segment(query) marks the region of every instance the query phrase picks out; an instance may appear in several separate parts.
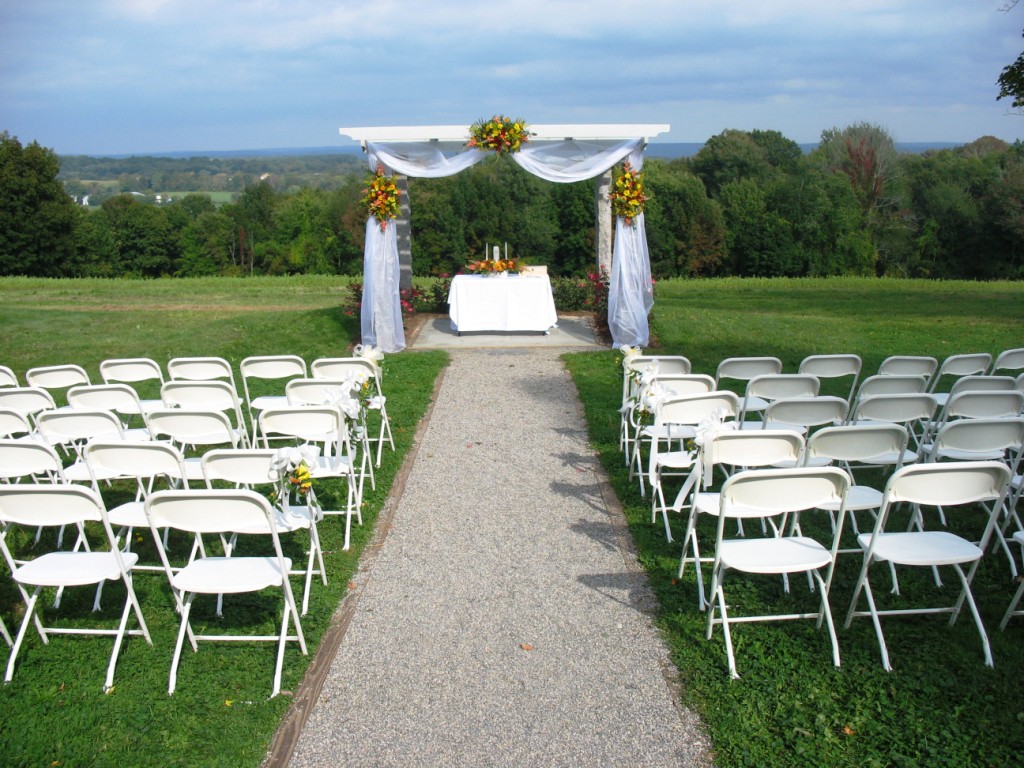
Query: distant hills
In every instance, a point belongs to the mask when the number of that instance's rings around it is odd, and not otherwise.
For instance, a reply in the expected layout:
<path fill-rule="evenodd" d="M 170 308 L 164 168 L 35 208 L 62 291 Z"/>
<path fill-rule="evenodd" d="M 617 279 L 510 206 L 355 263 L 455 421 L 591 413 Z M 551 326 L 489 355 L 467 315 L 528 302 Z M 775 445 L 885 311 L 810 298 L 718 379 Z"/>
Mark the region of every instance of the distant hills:
<path fill-rule="evenodd" d="M 155 157 L 178 159 L 199 157 L 208 158 L 246 158 L 315 155 L 361 155 L 361 148 L 356 146 L 323 146 L 319 147 L 272 148 L 240 150 L 221 150 L 183 151 L 97 155 L 104 158 Z M 704 145 L 703 141 L 699 143 L 687 142 L 678 143 L 668 142 L 651 142 L 646 149 L 646 156 L 654 158 L 672 159 L 694 156 Z M 896 149 L 903 153 L 920 154 L 930 150 L 950 149 L 964 145 L 957 142 L 896 142 Z M 806 154 L 812 151 L 819 145 L 816 143 L 799 145 Z"/>

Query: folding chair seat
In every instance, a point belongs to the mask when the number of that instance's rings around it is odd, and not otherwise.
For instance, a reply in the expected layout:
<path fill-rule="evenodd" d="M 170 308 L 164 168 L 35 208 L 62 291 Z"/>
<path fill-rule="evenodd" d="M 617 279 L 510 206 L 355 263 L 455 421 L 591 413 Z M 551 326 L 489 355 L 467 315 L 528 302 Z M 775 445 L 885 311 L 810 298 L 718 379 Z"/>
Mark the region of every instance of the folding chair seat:
<path fill-rule="evenodd" d="M 998 354 L 995 359 L 989 372 L 994 375 L 1004 372 L 1014 375 L 1024 372 L 1024 348 L 1014 348 L 1005 350 Z"/>
<path fill-rule="evenodd" d="M 820 381 L 811 374 L 768 374 L 754 377 L 747 382 L 744 395 L 741 399 L 741 410 L 737 420 L 742 424 L 748 421 L 747 416 L 751 413 L 755 413 L 760 421 L 762 412 L 774 401 L 780 399 L 808 398 L 819 396 Z M 753 403 L 754 409 L 749 408 Z"/>
<path fill-rule="evenodd" d="M 323 584 L 327 585 L 327 579 L 317 525 L 323 514 L 312 489 L 303 497 L 303 503 L 293 503 L 284 481 L 280 481 L 266 495 L 275 495 L 274 518 L 279 533 L 290 533 L 302 530 L 307 531 L 310 541 L 305 568 L 292 571 L 293 575 L 303 576 L 304 584 L 301 614 L 306 616 L 313 575 L 319 576 Z M 265 490 L 272 485 L 273 468 L 278 449 L 214 449 L 203 455 L 202 464 L 207 487 L 213 489 L 213 482 L 224 482 L 252 490 Z"/>
<path fill-rule="evenodd" d="M 21 385 L 16 375 L 12 369 L 7 366 L 0 365 L 0 387 L 17 387 Z"/>
<path fill-rule="evenodd" d="M 11 682 L 19 652 L 30 624 L 34 624 L 44 644 L 48 644 L 50 635 L 61 634 L 113 636 L 114 643 L 105 678 L 104 691 L 111 688 L 121 644 L 126 636 L 141 636 L 152 646 L 152 641 L 133 587 L 131 571 L 137 560 L 133 554 L 122 554 L 115 542 L 102 500 L 92 489 L 74 485 L 0 485 L 0 521 L 5 527 L 0 539 L 0 548 L 27 607 L 11 651 L 5 674 L 5 682 Z M 80 626 L 68 627 L 44 626 L 41 614 L 37 609 L 39 596 L 44 588 L 66 589 L 83 586 L 97 587 L 108 581 L 121 581 L 125 589 L 124 604 L 117 627 L 97 626 L 88 628 Z M 76 526 L 80 528 L 87 522 L 101 523 L 110 551 L 41 551 L 38 541 L 31 560 L 20 559 L 9 547 L 9 526 L 21 526 L 30 528 Z M 128 621 L 133 613 L 139 629 L 128 629 Z"/>
<path fill-rule="evenodd" d="M 390 421 L 386 407 L 386 398 L 383 392 L 382 372 L 379 366 L 372 360 L 360 356 L 350 358 L 321 358 L 313 361 L 310 368 L 312 378 L 341 379 L 366 377 L 370 388 L 366 395 L 367 410 L 379 412 L 380 426 L 376 437 L 370 440 L 376 443 L 376 467 L 380 466 L 383 446 L 386 440 L 391 450 L 395 450 Z"/>
<path fill-rule="evenodd" d="M 744 387 L 752 379 L 759 376 L 778 374 L 782 374 L 782 363 L 778 358 L 767 356 L 759 357 L 736 357 L 723 359 L 717 367 L 715 379 L 715 389 L 724 389 L 723 385 L 726 380 L 731 380 L 742 383 Z M 767 406 L 767 402 L 759 398 L 744 399 L 740 410 L 744 413 L 755 413 L 764 410 Z"/>
<path fill-rule="evenodd" d="M 217 446 L 239 448 L 239 433 L 224 413 L 218 410 L 206 409 L 165 408 L 161 410 L 155 410 L 148 415 L 149 427 L 154 439 L 167 438 L 185 454 L 189 447 L 205 450 Z M 204 479 L 200 457 L 186 457 L 185 464 L 188 481 L 200 481 Z"/>
<path fill-rule="evenodd" d="M 697 426 L 704 422 L 717 422 L 735 419 L 739 406 L 739 399 L 734 393 L 727 391 L 713 391 L 668 398 L 655 404 L 654 423 L 641 429 L 637 434 L 634 453 L 630 468 L 630 480 L 636 475 L 639 479 L 641 494 L 645 494 L 645 474 L 652 484 L 652 523 L 660 507 L 665 521 L 668 540 L 672 540 L 668 525 L 663 493 L 660 489 L 663 477 L 667 474 L 677 474 L 691 466 L 690 453 L 683 444 L 696 436 Z M 645 473 L 642 447 L 645 442 L 648 446 L 647 467 Z"/>
<path fill-rule="evenodd" d="M 250 441 L 246 421 L 243 415 L 241 401 L 231 383 L 223 380 L 170 380 L 161 386 L 161 398 L 166 408 L 179 408 L 199 410 L 215 410 L 229 415 L 229 420 L 233 419 L 238 443 L 244 447 L 249 447 Z"/>
<path fill-rule="evenodd" d="M 928 356 L 896 355 L 885 358 L 876 372 L 880 375 L 912 375 L 925 377 L 927 387 L 938 368 L 938 362 L 936 358 Z"/>
<path fill-rule="evenodd" d="M 357 476 L 356 469 L 346 418 L 338 406 L 319 406 L 291 406 L 280 408 L 268 408 L 260 413 L 259 426 L 261 433 L 270 438 L 282 438 L 301 444 L 310 444 L 320 448 L 320 455 L 310 469 L 313 480 L 335 478 L 344 479 L 347 487 L 345 509 L 336 511 L 324 510 L 324 515 L 343 515 L 345 519 L 345 532 L 343 549 L 349 549 L 352 516 L 362 525 L 361 511 L 363 484 L 362 475 Z"/>
<path fill-rule="evenodd" d="M 89 385 L 91 381 L 86 371 L 80 366 L 72 364 L 36 367 L 28 370 L 25 375 L 27 386 L 36 387 L 49 391 L 52 395 L 54 391 L 62 391 L 76 385 Z"/>
<path fill-rule="evenodd" d="M 287 399 L 284 394 L 283 387 L 286 381 L 293 378 L 305 378 L 309 376 L 307 365 L 301 357 L 294 355 L 277 355 L 275 356 L 254 356 L 243 359 L 238 367 L 240 375 L 253 438 L 253 445 L 257 444 L 259 439 L 258 424 L 258 413 L 266 408 L 287 406 Z M 263 394 L 273 383 L 279 387 L 278 391 L 268 394 Z"/>
<path fill-rule="evenodd" d="M 69 482 L 90 483 L 93 479 L 106 481 L 113 478 L 103 477 L 93 477 L 85 463 L 83 453 L 86 446 L 94 440 L 126 440 L 120 419 L 110 411 L 81 409 L 69 409 L 41 412 L 37 418 L 37 427 L 40 437 L 51 446 L 62 448 L 73 458 L 73 463 L 64 468 L 64 475 Z"/>
<path fill-rule="evenodd" d="M 631 402 L 635 403 L 641 388 L 641 378 L 646 371 L 652 371 L 655 375 L 675 373 L 680 374 L 691 374 L 691 364 L 688 358 L 681 356 L 655 356 L 639 354 L 630 354 L 623 357 L 622 363 L 623 371 L 622 401 L 621 408 L 626 409 Z M 625 417 L 625 410 L 620 410 L 623 415 L 620 419 L 620 449 L 626 454 L 628 463 L 629 450 L 627 445 L 629 436 L 627 421 Z"/>
<path fill-rule="evenodd" d="M 135 481 L 136 498 L 108 509 L 108 518 L 117 541 L 123 543 L 122 551 L 131 553 L 134 529 L 150 529 L 144 509 L 144 500 L 154 490 L 156 482 L 162 479 L 169 489 L 188 487 L 187 471 L 184 458 L 179 450 L 170 443 L 153 441 L 143 442 L 120 441 L 116 442 L 96 441 L 85 447 L 84 460 L 93 477 Z M 141 565 L 136 562 L 136 571 L 164 571 L 163 564 Z M 94 480 L 93 489 L 102 496 L 100 485 Z"/>
<path fill-rule="evenodd" d="M 181 654 L 186 636 L 193 651 L 198 652 L 198 641 L 247 642 L 277 642 L 277 654 L 271 698 L 280 692 L 286 642 L 298 642 L 302 655 L 308 655 L 299 615 L 288 576 L 293 564 L 283 554 L 275 521 L 274 509 L 266 498 L 249 489 L 159 491 L 146 498 L 145 507 L 155 540 L 160 541 L 159 530 L 165 528 L 180 530 L 195 535 L 267 535 L 272 543 L 273 554 L 269 556 L 245 556 L 233 551 L 230 557 L 205 555 L 198 557 L 180 570 L 172 569 L 162 547 L 160 550 L 169 582 L 180 606 L 181 622 L 170 669 L 168 693 L 175 691 Z M 280 591 L 283 604 L 279 633 L 275 635 L 215 634 L 199 634 L 191 624 L 193 602 L 198 595 L 259 593 L 271 588 Z M 294 634 L 289 634 L 290 622 L 294 622 Z M 254 610 L 251 602 L 245 610 Z"/>
<path fill-rule="evenodd" d="M 834 467 L 810 468 L 751 470 L 738 473 L 726 480 L 721 491 L 711 588 L 712 600 L 707 614 L 706 637 L 710 640 L 715 625 L 720 624 L 723 630 L 731 678 L 738 678 L 732 644 L 730 624 L 742 622 L 814 619 L 818 625 L 824 620 L 830 637 L 834 666 L 840 666 L 840 653 L 829 604 L 829 594 L 840 534 L 833 534 L 830 548 L 800 533 L 799 514 L 829 504 L 841 504 L 851 480 L 845 471 Z M 725 576 L 730 570 L 755 575 L 787 575 L 805 573 L 817 584 L 819 608 L 813 612 L 735 616 L 726 611 Z M 743 520 L 758 519 L 768 523 L 770 534 L 763 537 L 725 538 L 725 522 L 729 517 Z M 838 531 L 843 526 L 841 510 Z M 786 529 L 787 515 L 790 525 Z"/>
<path fill-rule="evenodd" d="M 689 512 L 677 576 L 682 579 L 687 563 L 694 563 L 698 587 L 698 607 L 704 611 L 709 601 L 705 595 L 701 562 L 711 562 L 713 558 L 701 557 L 697 530 L 700 514 L 718 516 L 721 504 L 721 491 L 713 491 L 715 469 L 719 468 L 728 475 L 737 470 L 741 471 L 754 468 L 779 468 L 779 464 L 793 467 L 799 462 L 804 446 L 804 438 L 797 432 L 781 430 L 742 431 L 738 430 L 719 431 L 711 430 L 702 436 L 700 451 L 691 473 L 675 500 L 673 509 L 679 511 L 689 505 Z"/>
<path fill-rule="evenodd" d="M 165 380 L 163 372 L 159 364 L 150 358 L 118 358 L 101 361 L 99 368 L 101 376 L 105 384 L 128 384 L 138 393 L 140 387 L 146 387 L 145 395 L 153 394 L 154 398 L 139 396 L 143 411 L 147 411 L 162 407 L 162 402 L 155 397 L 159 387 L 163 384 Z"/>
<path fill-rule="evenodd" d="M 903 467 L 890 478 L 884 491 L 883 502 L 872 532 L 861 534 L 856 538 L 864 556 L 845 623 L 848 628 L 854 617 L 871 616 L 877 637 L 883 666 L 888 672 L 892 669 L 881 623 L 882 616 L 950 613 L 950 626 L 955 622 L 965 601 L 970 609 L 982 641 L 986 666 L 994 666 L 988 639 L 970 588 L 974 575 L 996 525 L 997 511 L 1006 495 L 1011 475 L 1009 468 L 1003 462 L 950 462 Z M 870 569 L 874 563 L 886 563 L 898 566 L 937 568 L 950 565 L 956 573 L 962 589 L 954 604 L 949 606 L 906 608 L 878 608 L 870 583 Z M 986 522 L 980 543 L 976 544 L 948 530 L 924 531 L 890 531 L 889 520 L 894 506 L 905 503 L 956 509 L 965 516 L 978 509 L 985 509 Z M 868 610 L 858 610 L 862 593 L 866 599 Z M 994 502 L 990 509 L 979 502 Z"/>
<path fill-rule="evenodd" d="M 965 376 L 983 374 L 988 371 L 993 361 L 991 353 L 969 353 L 952 355 L 944 359 L 934 375 L 931 379 L 928 391 L 934 395 L 941 408 L 949 397 L 949 392 L 939 391 L 939 385 L 944 376 L 949 376 L 958 379 Z"/>
<path fill-rule="evenodd" d="M 145 422 L 144 409 L 136 391 L 129 385 L 118 383 L 97 385 L 81 385 L 70 388 L 66 394 L 69 406 L 74 409 L 103 410 L 117 414 L 121 419 L 122 427 L 126 438 L 137 441 L 150 439 L 147 427 L 130 427 L 130 418 L 142 414 L 143 425 Z"/>
<path fill-rule="evenodd" d="M 648 368 L 637 378 L 635 394 L 631 396 L 620 411 L 620 416 L 626 426 L 624 439 L 620 442 L 627 468 L 631 463 L 639 431 L 645 426 L 644 417 L 654 413 L 659 402 L 669 397 L 706 393 L 714 390 L 714 379 L 706 374 L 687 374 L 677 373 L 663 374 L 656 368 Z"/>
<path fill-rule="evenodd" d="M 820 379 L 840 379 L 849 377 L 851 381 L 849 391 L 843 398 L 848 402 L 852 401 L 859 379 L 862 367 L 862 360 L 858 354 L 819 354 L 806 356 L 801 362 L 798 368 L 798 372 L 816 376 Z"/>

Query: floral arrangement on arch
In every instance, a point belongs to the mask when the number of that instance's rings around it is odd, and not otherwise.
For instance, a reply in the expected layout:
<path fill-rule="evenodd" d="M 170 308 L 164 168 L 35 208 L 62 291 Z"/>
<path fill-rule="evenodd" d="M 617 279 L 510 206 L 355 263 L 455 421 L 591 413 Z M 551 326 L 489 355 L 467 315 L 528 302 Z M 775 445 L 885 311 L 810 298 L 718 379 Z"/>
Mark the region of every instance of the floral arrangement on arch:
<path fill-rule="evenodd" d="M 368 215 L 373 217 L 379 222 L 382 232 L 386 229 L 388 221 L 397 217 L 400 209 L 399 198 L 399 191 L 392 177 L 385 175 L 383 165 L 378 165 L 376 172 L 369 175 L 360 203 L 367 211 Z"/>
<path fill-rule="evenodd" d="M 609 197 L 612 203 L 613 212 L 617 217 L 622 218 L 627 225 L 633 225 L 636 218 L 643 212 L 646 202 L 651 198 L 644 192 L 644 184 L 643 173 L 632 168 L 628 161 L 623 164 L 621 173 L 616 177 Z"/>
<path fill-rule="evenodd" d="M 518 271 L 523 265 L 522 260 L 512 259 L 504 259 L 492 260 L 484 259 L 477 261 L 472 261 L 466 266 L 470 271 L 482 274 Z"/>
<path fill-rule="evenodd" d="M 526 123 L 521 119 L 514 119 L 501 115 L 496 115 L 486 120 L 482 119 L 473 124 L 470 128 L 470 138 L 466 145 L 469 148 L 475 148 L 485 151 L 492 151 L 498 154 L 512 154 L 519 151 L 523 143 L 527 142 L 533 134 L 527 130 Z"/>

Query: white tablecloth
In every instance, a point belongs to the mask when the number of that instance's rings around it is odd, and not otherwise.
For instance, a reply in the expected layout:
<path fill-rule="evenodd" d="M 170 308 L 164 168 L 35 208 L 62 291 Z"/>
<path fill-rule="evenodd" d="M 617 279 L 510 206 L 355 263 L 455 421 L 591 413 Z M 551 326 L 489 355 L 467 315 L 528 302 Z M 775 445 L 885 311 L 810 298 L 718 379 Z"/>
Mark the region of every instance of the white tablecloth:
<path fill-rule="evenodd" d="M 547 331 L 557 323 L 557 317 L 549 279 L 546 275 L 530 276 L 514 275 L 498 276 L 458 275 L 453 278 L 448 299 L 452 330 L 460 331 Z"/>

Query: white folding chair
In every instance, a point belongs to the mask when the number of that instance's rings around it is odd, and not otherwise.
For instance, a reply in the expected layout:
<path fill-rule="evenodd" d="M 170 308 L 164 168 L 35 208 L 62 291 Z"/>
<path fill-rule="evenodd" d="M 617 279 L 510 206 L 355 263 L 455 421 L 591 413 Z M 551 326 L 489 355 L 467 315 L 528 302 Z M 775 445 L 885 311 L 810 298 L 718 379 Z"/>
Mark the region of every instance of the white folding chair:
<path fill-rule="evenodd" d="M 345 510 L 324 510 L 324 515 L 345 515 L 345 532 L 343 549 L 349 549 L 352 516 L 362 525 L 361 509 L 363 486 L 362 474 L 357 475 L 346 418 L 337 406 L 320 406 L 291 406 L 280 408 L 268 408 L 260 413 L 259 426 L 261 433 L 269 438 L 284 438 L 294 442 L 315 445 L 321 449 L 318 459 L 310 468 L 313 479 L 341 478 L 345 480 L 347 487 Z"/>
<path fill-rule="evenodd" d="M 641 378 L 646 371 L 652 370 L 654 374 L 670 373 L 687 374 L 691 373 L 691 364 L 688 358 L 681 356 L 655 356 L 639 354 L 630 354 L 623 357 L 622 399 L 620 409 L 620 448 L 626 456 L 627 466 L 630 453 L 628 443 L 630 435 L 626 417 L 626 410 L 629 405 L 636 403 L 641 389 Z"/>
<path fill-rule="evenodd" d="M 722 624 L 731 678 L 738 678 L 732 644 L 730 623 L 742 622 L 814 619 L 818 625 L 824 620 L 830 637 L 834 666 L 840 666 L 840 653 L 829 604 L 829 593 L 842 524 L 842 500 L 850 483 L 846 471 L 834 467 L 785 469 L 749 470 L 735 474 L 726 481 L 721 491 L 711 592 L 713 601 L 709 606 L 705 636 L 710 640 L 715 624 Z M 786 576 L 805 572 L 815 580 L 819 596 L 819 609 L 813 612 L 735 616 L 727 613 L 724 580 L 728 571 L 758 575 L 773 574 Z M 833 536 L 830 547 L 799 533 L 799 514 L 828 503 L 841 505 L 839 527 Z M 764 520 L 770 525 L 770 535 L 757 538 L 725 538 L 725 523 L 727 518 Z M 784 528 L 786 515 L 792 516 L 788 528 Z"/>
<path fill-rule="evenodd" d="M 840 397 L 818 395 L 814 397 L 785 398 L 771 402 L 765 410 L 760 425 L 762 429 L 775 429 L 794 430 L 806 435 L 817 427 L 838 425 L 845 423 L 848 413 L 848 402 Z"/>
<path fill-rule="evenodd" d="M 1004 630 L 1012 617 L 1019 616 L 1024 616 L 1024 609 L 1017 609 L 1024 594 L 1024 580 L 1020 580 L 1020 585 L 1016 591 L 1000 623 L 1000 630 Z M 1018 544 L 1024 549 L 1024 531 L 1018 529 L 1013 536 L 1013 541 Z"/>
<path fill-rule="evenodd" d="M 122 428 L 127 439 L 144 440 L 150 439 L 147 427 L 130 427 L 130 420 L 132 416 L 142 415 L 143 426 L 145 422 L 145 411 L 137 393 L 130 385 L 121 383 L 97 385 L 83 385 L 71 387 L 66 394 L 69 406 L 74 409 L 103 410 L 114 413 L 121 417 Z M 151 409 L 159 403 L 152 403 Z"/>
<path fill-rule="evenodd" d="M 657 404 L 669 397 L 700 394 L 714 391 L 714 379 L 706 374 L 683 374 L 679 373 L 663 374 L 653 367 L 645 370 L 641 373 L 636 384 L 635 394 L 631 395 L 626 403 L 620 411 L 620 417 L 626 424 L 624 438 L 620 442 L 627 468 L 631 464 L 639 432 L 650 423 L 645 420 L 656 411 Z"/>
<path fill-rule="evenodd" d="M 118 543 L 123 541 L 122 551 L 131 553 L 134 529 L 149 529 L 149 524 L 144 509 L 144 499 L 154 491 L 156 481 L 163 479 L 169 489 L 188 487 L 187 472 L 183 455 L 175 446 L 166 442 L 96 441 L 86 446 L 84 453 L 85 463 L 94 477 L 93 490 L 102 495 L 99 483 L 94 479 L 103 478 L 134 481 L 136 488 L 136 498 L 108 509 L 108 517 Z M 136 563 L 135 571 L 164 571 L 163 564 L 143 565 Z"/>
<path fill-rule="evenodd" d="M 63 471 L 63 464 L 56 452 L 50 445 L 42 441 L 5 438 L 0 440 L 0 484 L 25 482 L 66 483 Z"/>
<path fill-rule="evenodd" d="M 380 427 L 376 438 L 370 440 L 376 443 L 376 466 L 380 467 L 383 445 L 386 440 L 391 450 L 395 450 L 390 421 L 386 407 L 386 398 L 383 393 L 382 374 L 380 368 L 374 361 L 360 357 L 350 358 L 321 358 L 314 360 L 310 367 L 312 378 L 343 379 L 361 375 L 366 376 L 371 390 L 366 393 L 366 401 L 368 410 L 380 412 Z"/>
<path fill-rule="evenodd" d="M 7 366 L 0 365 L 0 387 L 16 387 L 21 386 L 17 376 L 12 369 Z"/>
<path fill-rule="evenodd" d="M 323 584 L 327 585 L 327 577 L 324 565 L 317 525 L 323 514 L 311 490 L 302 504 L 293 504 L 287 493 L 280 486 L 269 491 L 277 498 L 274 519 L 280 533 L 288 533 L 304 530 L 308 532 L 310 542 L 305 569 L 295 569 L 291 574 L 303 576 L 304 582 L 301 614 L 306 616 L 313 575 L 319 576 Z M 203 454 L 202 463 L 207 487 L 212 489 L 214 482 L 224 482 L 252 490 L 266 490 L 271 484 L 272 467 L 277 449 L 215 449 Z"/>
<path fill-rule="evenodd" d="M 722 360 L 717 367 L 715 379 L 715 389 L 722 389 L 724 381 L 729 380 L 743 382 L 744 387 L 752 379 L 758 376 L 777 374 L 782 374 L 782 363 L 778 358 L 769 356 L 733 357 Z M 744 413 L 755 413 L 763 410 L 767 406 L 767 402 L 759 398 L 744 399 L 740 410 Z"/>
<path fill-rule="evenodd" d="M 164 437 L 170 440 L 184 453 L 191 447 L 206 449 L 217 446 L 239 448 L 239 434 L 226 415 L 218 410 L 203 410 L 179 408 L 153 410 L 148 416 L 149 427 L 154 439 Z M 200 481 L 204 480 L 200 457 L 186 457 L 185 464 L 188 481 Z"/>
<path fill-rule="evenodd" d="M 237 388 L 233 369 L 230 363 L 222 357 L 177 357 L 169 360 L 167 364 L 168 374 L 171 380 L 202 381 L 224 380 L 228 382 L 233 390 L 237 393 Z"/>
<path fill-rule="evenodd" d="M 90 378 L 85 370 L 80 366 L 72 364 L 35 367 L 26 371 L 25 378 L 28 386 L 45 389 L 53 394 L 54 390 L 60 391 L 76 385 L 86 385 L 91 384 Z"/>
<path fill-rule="evenodd" d="M 937 404 L 933 395 L 927 394 L 893 394 L 889 395 L 874 395 L 860 399 L 851 414 L 848 424 L 889 423 L 897 423 L 906 426 L 914 451 L 920 450 L 920 444 L 926 439 L 928 426 L 933 422 L 937 413 Z M 912 463 L 913 459 L 908 456 L 903 463 Z"/>
<path fill-rule="evenodd" d="M 121 383 L 129 385 L 138 392 L 138 386 L 150 382 L 149 388 L 155 390 L 164 383 L 164 377 L 162 369 L 156 361 L 149 358 L 118 358 L 103 360 L 99 366 L 101 376 L 105 384 Z M 153 398 L 147 398 L 139 395 L 142 408 L 146 411 L 156 408 L 161 407 L 161 400 Z"/>
<path fill-rule="evenodd" d="M 35 387 L 7 387 L 0 389 L 0 407 L 12 410 L 34 421 L 37 414 L 46 410 L 56 410 L 56 404 L 51 394 L 46 389 Z"/>
<path fill-rule="evenodd" d="M 816 376 L 808 374 L 767 374 L 754 377 L 747 382 L 744 395 L 741 399 L 741 409 L 737 420 L 742 424 L 748 421 L 747 416 L 754 412 L 757 416 L 756 422 L 761 420 L 761 414 L 773 401 L 781 399 L 807 398 L 816 397 L 819 393 L 820 383 Z M 760 424 L 755 424 L 756 428 L 760 428 Z M 752 403 L 754 408 L 749 408 Z"/>
<path fill-rule="evenodd" d="M 119 417 L 110 411 L 81 409 L 62 410 L 40 412 L 37 418 L 37 427 L 40 437 L 51 446 L 62 448 L 67 453 L 73 457 L 73 463 L 64 469 L 65 478 L 70 482 L 90 483 L 94 478 L 85 463 L 83 453 L 85 447 L 93 440 L 125 440 L 125 434 Z M 94 479 L 107 481 L 110 477 L 99 477 Z"/>
<path fill-rule="evenodd" d="M 82 526 L 88 522 L 101 522 L 110 551 L 90 551 L 86 550 L 38 552 L 30 561 L 20 558 L 9 548 L 7 530 L 0 538 L 0 548 L 26 605 L 25 613 L 12 648 L 5 674 L 5 682 L 11 682 L 16 661 L 29 625 L 34 624 L 45 645 L 53 634 L 95 635 L 112 636 L 115 644 L 107 668 L 104 690 L 111 689 L 120 647 L 125 636 L 143 636 L 148 644 L 153 644 L 133 587 L 131 571 L 137 559 L 133 553 L 123 554 L 117 546 L 102 500 L 92 489 L 74 485 L 0 485 L 0 520 L 5 526 L 46 527 Z M 101 626 L 88 628 L 80 626 L 70 627 L 45 626 L 37 609 L 39 596 L 44 588 L 63 589 L 82 586 L 96 587 L 107 581 L 122 581 L 127 592 L 117 629 Z M 139 629 L 128 629 L 128 621 L 133 613 Z"/>
<path fill-rule="evenodd" d="M 254 356 L 243 359 L 239 365 L 239 371 L 242 382 L 246 406 L 249 416 L 254 445 L 258 444 L 259 439 L 258 426 L 258 413 L 267 408 L 287 405 L 287 399 L 283 392 L 283 383 L 292 378 L 304 378 L 309 376 L 307 365 L 301 357 L 294 355 L 276 355 L 272 356 Z M 280 389 L 272 394 L 263 393 L 273 381 Z"/>
<path fill-rule="evenodd" d="M 851 381 L 849 392 L 844 396 L 848 403 L 853 400 L 862 367 L 862 360 L 858 354 L 820 354 L 806 356 L 799 365 L 798 372 L 814 375 L 820 379 L 839 379 L 850 377 Z"/>
<path fill-rule="evenodd" d="M 1010 373 L 1016 375 L 1024 371 L 1024 347 L 1005 350 L 998 354 L 995 359 L 989 372 L 994 375 L 1003 372 Z"/>
<path fill-rule="evenodd" d="M 229 556 L 200 556 L 179 570 L 172 569 L 161 546 L 160 551 L 170 585 L 178 600 L 181 611 L 181 622 L 170 670 L 168 692 L 173 693 L 176 687 L 178 667 L 186 635 L 194 652 L 198 651 L 197 641 L 248 642 L 277 642 L 277 655 L 271 698 L 280 692 L 286 642 L 297 641 L 303 656 L 308 653 L 288 575 L 292 567 L 291 561 L 283 555 L 272 507 L 267 499 L 254 491 L 242 489 L 157 491 L 146 499 L 145 508 L 156 541 L 160 542 L 159 529 L 170 528 L 197 535 L 263 534 L 269 536 L 274 549 L 271 556 L 241 556 L 236 552 Z M 218 595 L 262 592 L 269 588 L 280 590 L 283 604 L 279 634 L 273 635 L 198 634 L 189 619 L 196 595 Z M 294 621 L 295 633 L 289 634 L 289 623 Z"/>
<path fill-rule="evenodd" d="M 928 356 L 912 355 L 894 355 L 883 360 L 878 369 L 878 375 L 911 375 L 924 377 L 928 385 L 938 369 L 938 362 L 936 358 Z"/>
<path fill-rule="evenodd" d="M 15 439 L 31 439 L 35 428 L 26 416 L 19 412 L 9 408 L 0 408 L 0 438 Z"/>
<path fill-rule="evenodd" d="M 882 505 L 872 532 L 858 535 L 857 541 L 865 555 L 845 623 L 848 628 L 854 617 L 870 616 L 878 639 L 883 667 L 888 671 L 892 669 L 881 625 L 881 617 L 899 615 L 949 613 L 951 625 L 955 622 L 966 600 L 982 641 L 986 666 L 993 666 L 989 642 L 971 591 L 970 585 L 996 524 L 997 512 L 986 509 L 987 520 L 979 545 L 947 530 L 925 531 L 887 531 L 892 508 L 902 503 L 962 509 L 965 515 L 978 508 L 977 502 L 995 502 L 990 508 L 995 511 L 1001 506 L 1011 478 L 1010 469 L 1003 462 L 951 462 L 907 466 L 894 473 L 886 485 Z M 962 588 L 956 601 L 952 606 L 878 609 L 870 583 L 870 567 L 877 562 L 909 567 L 953 567 Z M 868 611 L 857 610 L 862 592 L 868 604 Z M 969 569 L 965 574 L 963 567 L 969 565 Z"/>
<path fill-rule="evenodd" d="M 164 383 L 161 388 L 161 398 L 165 407 L 201 410 L 211 409 L 222 412 L 233 418 L 238 442 L 242 447 L 249 447 L 250 441 L 246 421 L 243 415 L 241 401 L 233 385 L 227 381 L 214 379 L 204 380 L 172 380 Z"/>
<path fill-rule="evenodd" d="M 743 431 L 739 430 L 717 431 L 713 429 L 702 435 L 699 454 L 690 475 L 675 500 L 673 510 L 680 511 L 688 505 L 689 511 L 677 577 L 682 579 L 687 563 L 694 563 L 698 588 L 698 608 L 705 611 L 708 601 L 704 589 L 701 562 L 710 563 L 714 559 L 701 556 L 697 528 L 700 514 L 718 516 L 721 503 L 721 492 L 712 490 L 716 467 L 727 473 L 755 468 L 778 468 L 781 463 L 793 467 L 799 462 L 804 446 L 804 438 L 797 432 L 781 430 Z"/>
<path fill-rule="evenodd" d="M 993 361 L 991 353 L 968 353 L 952 355 L 944 359 L 934 375 L 931 379 L 928 391 L 935 395 L 940 407 L 944 405 L 949 396 L 949 392 L 940 391 L 939 386 L 943 377 L 948 376 L 957 379 L 967 376 L 984 374 L 988 371 Z"/>

